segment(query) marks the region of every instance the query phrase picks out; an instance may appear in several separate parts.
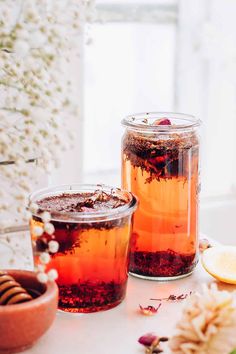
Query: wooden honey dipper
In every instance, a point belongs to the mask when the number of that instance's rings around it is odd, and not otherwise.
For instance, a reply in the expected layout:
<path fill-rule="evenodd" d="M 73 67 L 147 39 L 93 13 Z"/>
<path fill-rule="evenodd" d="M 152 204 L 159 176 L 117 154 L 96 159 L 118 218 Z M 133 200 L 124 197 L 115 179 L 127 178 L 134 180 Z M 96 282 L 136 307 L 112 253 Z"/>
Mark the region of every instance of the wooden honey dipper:
<path fill-rule="evenodd" d="M 32 296 L 17 282 L 16 282 L 14 278 L 6 273 L 7 272 L 0 271 L 0 305 L 6 305 L 17 304 L 28 301 L 32 300 Z"/>

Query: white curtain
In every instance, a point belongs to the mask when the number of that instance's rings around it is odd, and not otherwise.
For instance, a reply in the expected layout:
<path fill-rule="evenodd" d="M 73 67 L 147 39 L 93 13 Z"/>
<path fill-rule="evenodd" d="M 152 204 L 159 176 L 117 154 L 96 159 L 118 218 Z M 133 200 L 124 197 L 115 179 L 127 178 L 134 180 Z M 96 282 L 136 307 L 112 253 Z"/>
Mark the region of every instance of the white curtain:
<path fill-rule="evenodd" d="M 180 0 L 177 31 L 176 66 L 176 110 L 191 113 L 199 117 L 203 122 L 202 137 L 202 186 L 203 196 L 214 196 L 225 195 L 235 198 L 236 194 L 236 23 L 235 19 L 236 9 L 236 0 Z"/>

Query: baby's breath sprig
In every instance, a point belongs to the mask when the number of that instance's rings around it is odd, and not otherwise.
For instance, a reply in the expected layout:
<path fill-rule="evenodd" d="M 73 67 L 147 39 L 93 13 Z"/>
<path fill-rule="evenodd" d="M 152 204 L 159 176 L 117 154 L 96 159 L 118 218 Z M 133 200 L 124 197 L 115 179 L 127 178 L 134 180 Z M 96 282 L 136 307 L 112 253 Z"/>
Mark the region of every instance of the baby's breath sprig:
<path fill-rule="evenodd" d="M 65 119 L 70 120 L 77 114 L 78 108 L 76 86 L 69 73 L 72 63 L 79 54 L 79 42 L 78 37 L 85 21 L 91 21 L 94 0 L 62 0 L 58 1 L 44 0 L 1 0 L 0 23 L 0 161 L 0 229 L 27 219 L 26 207 L 29 194 L 35 187 L 34 183 L 40 174 L 49 173 L 58 163 L 61 151 L 69 147 L 72 133 L 66 129 Z M 46 230 L 49 234 L 53 233 L 52 226 L 46 225 Z"/>
<path fill-rule="evenodd" d="M 58 275 L 57 271 L 54 269 L 47 270 L 47 266 L 51 260 L 51 254 L 55 254 L 59 249 L 59 243 L 55 239 L 55 234 L 54 236 L 55 229 L 53 224 L 51 221 L 51 213 L 47 212 L 40 213 L 41 224 L 33 226 L 32 232 L 35 238 L 39 238 L 46 234 L 47 237 L 44 237 L 44 251 L 39 255 L 35 269 L 37 276 L 38 281 L 42 283 L 46 283 L 49 281 L 53 281 L 57 279 Z M 33 214 L 38 211 L 37 204 L 29 204 L 29 212 Z"/>

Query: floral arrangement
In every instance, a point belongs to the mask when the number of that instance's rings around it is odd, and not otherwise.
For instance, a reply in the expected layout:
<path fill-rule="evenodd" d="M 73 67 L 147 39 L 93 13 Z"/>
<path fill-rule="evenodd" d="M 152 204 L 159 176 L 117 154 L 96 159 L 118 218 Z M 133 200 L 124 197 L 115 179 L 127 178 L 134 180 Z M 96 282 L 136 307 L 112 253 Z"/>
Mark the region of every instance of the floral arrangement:
<path fill-rule="evenodd" d="M 1 92 L 0 105 L 0 212 L 4 217 L 0 219 L 0 229 L 27 218 L 26 207 L 28 200 L 28 195 L 32 188 L 32 183 L 36 180 L 41 171 L 48 173 L 58 164 L 60 151 L 69 148 L 72 134 L 67 128 L 65 122 L 71 119 L 78 113 L 77 99 L 73 81 L 70 71 L 74 59 L 79 56 L 79 44 L 78 35 L 82 33 L 82 25 L 85 20 L 91 20 L 94 0 L 62 0 L 58 1 L 46 0 L 2 0 L 0 16 L 0 88 Z M 30 164 L 36 161 L 37 165 L 30 169 Z"/>

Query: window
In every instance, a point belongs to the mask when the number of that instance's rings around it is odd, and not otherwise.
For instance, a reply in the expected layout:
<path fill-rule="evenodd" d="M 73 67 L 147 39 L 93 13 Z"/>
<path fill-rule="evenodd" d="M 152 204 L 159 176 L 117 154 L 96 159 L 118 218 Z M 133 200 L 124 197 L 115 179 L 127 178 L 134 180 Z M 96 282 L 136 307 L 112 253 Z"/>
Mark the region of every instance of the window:
<path fill-rule="evenodd" d="M 147 110 L 151 111 L 174 110 L 174 80 L 176 29 L 176 12 L 175 1 L 154 1 L 150 2 L 140 1 L 135 5 L 124 1 L 107 1 L 97 5 L 97 20 L 90 28 L 93 43 L 85 48 L 85 89 L 84 126 L 84 158 L 83 163 L 84 171 L 83 180 L 87 182 L 98 182 L 120 185 L 120 150 L 121 138 L 123 130 L 120 123 L 121 119 L 128 114 Z"/>
<path fill-rule="evenodd" d="M 64 160 L 62 169 L 68 176 L 63 181 L 78 181 L 79 177 L 84 182 L 101 182 L 116 185 L 120 185 L 120 143 L 123 130 L 120 124 L 121 119 L 127 114 L 145 111 L 176 111 L 194 114 L 203 121 L 202 136 L 202 175 L 203 197 L 217 199 L 230 196 L 236 200 L 236 118 L 236 102 L 235 98 L 236 86 L 236 57 L 235 50 L 236 24 L 232 17 L 236 10 L 236 4 L 233 0 L 223 4 L 220 0 L 211 1 L 199 0 L 137 0 L 133 1 L 119 0 L 97 0 L 97 18 L 89 27 L 92 44 L 84 46 L 84 80 L 82 84 L 84 93 L 83 117 L 73 157 L 73 172 L 67 168 L 67 156 Z M 53 181 L 62 182 L 62 177 Z"/>
<path fill-rule="evenodd" d="M 202 196 L 209 196 L 214 199 L 224 195 L 231 198 L 236 198 L 235 188 L 236 180 L 236 141 L 235 137 L 236 131 L 236 102 L 235 98 L 236 82 L 236 56 L 235 47 L 236 25 L 233 19 L 236 9 L 236 1 L 221 2 L 217 0 L 209 1 L 179 0 L 179 9 L 176 60 L 176 109 L 180 111 L 188 111 L 198 116 L 203 121 L 202 136 L 202 181 L 203 191 Z"/>

